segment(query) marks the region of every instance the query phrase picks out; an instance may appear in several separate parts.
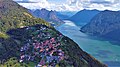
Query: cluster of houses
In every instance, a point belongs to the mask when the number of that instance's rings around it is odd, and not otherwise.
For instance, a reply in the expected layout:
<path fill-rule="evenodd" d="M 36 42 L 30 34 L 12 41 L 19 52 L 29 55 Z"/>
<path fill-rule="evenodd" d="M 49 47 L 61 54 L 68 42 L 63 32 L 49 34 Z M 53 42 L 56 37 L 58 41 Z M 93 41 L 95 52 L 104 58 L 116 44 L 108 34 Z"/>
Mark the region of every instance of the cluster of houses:
<path fill-rule="evenodd" d="M 22 62 L 29 61 L 34 61 L 36 57 L 37 58 L 39 58 L 38 61 L 39 59 L 39 63 L 34 67 L 54 67 L 62 60 L 64 60 L 64 55 L 65 57 L 64 53 L 61 48 L 58 47 L 63 44 L 60 43 L 60 41 L 63 37 L 63 35 L 61 34 L 56 34 L 56 37 L 52 37 L 52 34 L 50 33 L 53 33 L 48 31 L 52 29 L 50 29 L 44 26 L 39 26 L 39 28 L 33 27 L 29 27 L 25 29 L 27 30 L 31 30 L 32 32 L 30 36 L 30 39 L 26 40 L 24 45 L 25 46 L 21 47 L 20 52 L 21 50 L 20 60 L 18 61 Z"/>

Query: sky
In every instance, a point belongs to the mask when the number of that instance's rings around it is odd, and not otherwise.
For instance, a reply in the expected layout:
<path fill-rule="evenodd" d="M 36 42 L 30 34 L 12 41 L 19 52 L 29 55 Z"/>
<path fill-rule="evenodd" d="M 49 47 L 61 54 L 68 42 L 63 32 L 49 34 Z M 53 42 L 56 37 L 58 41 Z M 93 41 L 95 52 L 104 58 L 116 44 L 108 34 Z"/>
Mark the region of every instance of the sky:
<path fill-rule="evenodd" d="M 38 9 L 45 8 L 49 10 L 64 11 L 79 11 L 85 9 L 94 10 L 92 9 L 103 10 L 109 10 L 116 11 L 120 10 L 120 0 L 13 0 L 16 1 L 22 1 L 17 3 L 19 3 L 19 4 L 29 9 Z"/>

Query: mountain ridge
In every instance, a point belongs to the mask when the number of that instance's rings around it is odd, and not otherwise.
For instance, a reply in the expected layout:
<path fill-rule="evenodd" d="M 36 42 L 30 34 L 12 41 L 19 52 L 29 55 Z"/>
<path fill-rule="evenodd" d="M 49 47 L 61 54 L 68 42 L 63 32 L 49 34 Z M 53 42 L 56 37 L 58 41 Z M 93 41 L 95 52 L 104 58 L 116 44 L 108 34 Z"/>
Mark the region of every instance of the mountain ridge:
<path fill-rule="evenodd" d="M 81 31 L 88 34 L 95 36 L 105 37 L 105 38 L 113 40 L 118 40 L 119 42 L 120 39 L 117 37 L 119 33 L 120 26 L 118 25 L 120 25 L 119 20 L 120 22 L 119 18 L 120 20 L 120 12 L 118 11 L 112 11 L 107 10 L 103 11 L 96 15 L 91 21 L 92 22 L 90 22 L 81 28 Z"/>
<path fill-rule="evenodd" d="M 75 24 L 79 26 L 81 23 L 85 24 L 89 22 L 94 16 L 100 12 L 101 11 L 95 10 L 89 10 L 83 9 L 85 10 L 82 10 L 76 13 L 76 14 L 69 18 L 69 20 L 73 21 Z"/>
<path fill-rule="evenodd" d="M 27 9 L 23 7 L 22 7 L 15 2 L 14 2 L 11 0 L 0 0 L 0 23 L 1 21 L 0 26 L 0 32 L 4 33 L 8 30 L 14 28 L 18 28 L 26 26 L 29 26 L 34 24 L 43 23 L 47 25 L 49 25 L 49 23 L 47 23 L 43 20 L 38 18 L 33 17 L 28 11 L 28 9 Z"/>
<path fill-rule="evenodd" d="M 48 22 L 49 22 L 54 26 L 58 26 L 64 23 L 64 21 L 63 21 L 57 17 L 56 12 L 57 11 L 51 11 L 53 10 L 50 11 L 44 8 L 40 9 L 42 10 L 38 9 L 34 10 L 35 11 L 30 10 L 29 12 L 34 16 L 38 18 L 41 18 L 47 21 Z"/>

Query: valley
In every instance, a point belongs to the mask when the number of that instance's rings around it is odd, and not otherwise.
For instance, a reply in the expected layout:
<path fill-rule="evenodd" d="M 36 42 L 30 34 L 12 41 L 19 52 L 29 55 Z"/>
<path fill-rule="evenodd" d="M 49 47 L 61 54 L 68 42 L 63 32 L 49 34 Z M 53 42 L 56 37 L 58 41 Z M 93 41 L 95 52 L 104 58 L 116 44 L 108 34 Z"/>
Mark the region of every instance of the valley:
<path fill-rule="evenodd" d="M 62 33 L 66 36 L 67 36 L 76 42 L 82 49 L 90 54 L 99 60 L 107 64 L 108 64 L 109 67 L 119 67 L 120 65 L 120 55 L 119 50 L 120 52 L 120 46 L 118 46 L 119 44 L 118 45 L 110 43 L 109 41 L 101 40 L 90 36 L 83 33 L 79 31 L 81 29 L 72 22 L 68 20 L 63 21 L 66 22 L 66 23 L 56 28 L 56 29 Z"/>

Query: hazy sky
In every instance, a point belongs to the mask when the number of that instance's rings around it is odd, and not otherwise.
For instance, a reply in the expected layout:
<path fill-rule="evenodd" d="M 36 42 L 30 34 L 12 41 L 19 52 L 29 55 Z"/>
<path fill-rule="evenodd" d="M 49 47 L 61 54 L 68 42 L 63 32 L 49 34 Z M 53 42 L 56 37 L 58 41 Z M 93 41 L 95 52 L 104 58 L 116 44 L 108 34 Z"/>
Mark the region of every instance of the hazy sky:
<path fill-rule="evenodd" d="M 20 3 L 19 4 L 27 8 L 32 9 L 38 9 L 45 8 L 49 10 L 65 11 L 78 11 L 84 9 L 90 9 L 91 11 L 91 9 L 106 10 L 106 9 L 115 11 L 120 10 L 120 0 L 14 0 L 17 1 L 27 1 L 31 3 Z M 34 2 L 32 3 L 30 2 Z"/>

